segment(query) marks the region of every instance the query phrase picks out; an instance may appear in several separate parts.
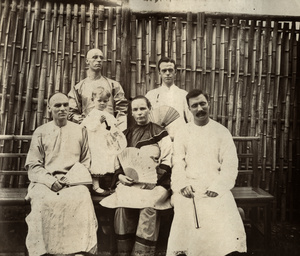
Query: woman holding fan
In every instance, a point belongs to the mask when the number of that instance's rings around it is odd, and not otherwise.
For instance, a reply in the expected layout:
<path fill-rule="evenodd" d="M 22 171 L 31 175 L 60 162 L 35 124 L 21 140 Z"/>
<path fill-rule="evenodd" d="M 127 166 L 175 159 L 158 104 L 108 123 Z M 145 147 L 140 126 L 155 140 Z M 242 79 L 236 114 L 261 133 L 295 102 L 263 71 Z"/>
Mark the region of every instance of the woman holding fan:
<path fill-rule="evenodd" d="M 159 231 L 160 220 L 157 209 L 162 209 L 171 208 L 170 204 L 168 200 L 170 193 L 170 186 L 172 143 L 167 131 L 157 124 L 150 122 L 149 118 L 151 105 L 148 99 L 143 96 L 138 96 L 133 99 L 131 104 L 132 110 L 132 114 L 137 124 L 135 124 L 124 132 L 127 140 L 127 148 L 119 156 L 120 165 L 115 174 L 115 179 L 118 185 L 114 194 L 102 200 L 101 204 L 107 207 L 116 208 L 115 219 L 115 230 L 117 237 L 117 251 L 123 255 L 154 255 Z M 131 148 L 132 149 L 138 154 L 129 154 Z M 155 180 L 153 183 L 153 171 L 155 174 Z M 147 169 L 150 174 L 146 175 Z M 128 161 L 128 157 L 133 159 Z"/>

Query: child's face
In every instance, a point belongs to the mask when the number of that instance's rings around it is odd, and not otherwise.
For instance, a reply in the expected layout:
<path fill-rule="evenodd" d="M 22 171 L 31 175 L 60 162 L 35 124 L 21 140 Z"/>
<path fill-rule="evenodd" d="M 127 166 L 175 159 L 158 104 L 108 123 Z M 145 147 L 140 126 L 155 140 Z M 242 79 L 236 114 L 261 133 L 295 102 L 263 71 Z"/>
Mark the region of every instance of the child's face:
<path fill-rule="evenodd" d="M 109 99 L 108 97 L 104 95 L 99 95 L 99 94 L 95 96 L 94 99 L 93 98 L 95 108 L 102 111 L 107 107 L 107 102 L 108 104 Z"/>

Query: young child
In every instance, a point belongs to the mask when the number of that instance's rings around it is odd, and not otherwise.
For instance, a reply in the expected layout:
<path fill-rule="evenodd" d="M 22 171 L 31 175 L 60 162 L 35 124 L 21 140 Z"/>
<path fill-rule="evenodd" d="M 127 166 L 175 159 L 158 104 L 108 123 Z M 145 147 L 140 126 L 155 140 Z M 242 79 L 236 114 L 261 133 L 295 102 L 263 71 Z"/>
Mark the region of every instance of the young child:
<path fill-rule="evenodd" d="M 112 127 L 117 130 L 116 125 L 117 121 L 114 116 L 104 110 L 106 107 L 108 102 L 111 95 L 110 92 L 102 87 L 98 87 L 93 90 L 91 99 L 94 103 L 94 108 L 86 117 L 81 124 L 87 128 L 89 145 L 92 160 L 91 165 L 91 171 L 93 186 L 94 193 L 99 195 L 106 196 L 110 194 L 110 184 L 114 171 L 114 167 L 116 155 L 111 153 L 108 147 L 107 139 L 108 131 Z M 102 186 L 103 188 L 99 187 Z"/>

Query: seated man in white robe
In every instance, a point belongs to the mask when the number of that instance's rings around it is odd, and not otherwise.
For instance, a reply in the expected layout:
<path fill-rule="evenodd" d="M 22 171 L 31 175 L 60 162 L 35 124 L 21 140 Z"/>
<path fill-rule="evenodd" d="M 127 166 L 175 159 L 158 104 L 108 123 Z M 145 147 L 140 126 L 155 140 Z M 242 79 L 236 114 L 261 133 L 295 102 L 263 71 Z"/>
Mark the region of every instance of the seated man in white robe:
<path fill-rule="evenodd" d="M 90 157 L 86 129 L 74 123 L 67 121 L 67 116 L 69 108 L 68 97 L 62 93 L 56 93 L 49 98 L 48 105 L 48 109 L 52 114 L 53 120 L 37 128 L 33 135 L 25 166 L 28 171 L 28 176 L 31 182 L 28 189 L 27 200 L 30 200 L 31 206 L 31 211 L 26 220 L 28 227 L 28 234 L 26 240 L 26 244 L 30 256 L 35 256 L 47 254 L 56 255 L 83 255 L 88 252 L 93 253 L 97 253 L 97 222 L 92 201 L 88 187 L 84 185 L 71 186 L 70 179 L 65 177 L 71 169 L 75 173 L 83 171 L 87 172 L 89 177 Z"/>
<path fill-rule="evenodd" d="M 176 134 L 174 140 L 174 145 L 173 166 L 171 180 L 171 189 L 174 191 L 171 199 L 174 205 L 174 217 L 168 242 L 167 255 L 223 256 L 235 252 L 246 252 L 246 237 L 244 227 L 234 199 L 231 190 L 234 186 L 237 175 L 238 160 L 235 145 L 229 130 L 215 121 L 209 118 L 209 109 L 208 96 L 200 90 L 196 89 L 188 93 L 186 97 L 190 110 L 194 117 L 194 122 L 186 124 L 183 130 Z"/>

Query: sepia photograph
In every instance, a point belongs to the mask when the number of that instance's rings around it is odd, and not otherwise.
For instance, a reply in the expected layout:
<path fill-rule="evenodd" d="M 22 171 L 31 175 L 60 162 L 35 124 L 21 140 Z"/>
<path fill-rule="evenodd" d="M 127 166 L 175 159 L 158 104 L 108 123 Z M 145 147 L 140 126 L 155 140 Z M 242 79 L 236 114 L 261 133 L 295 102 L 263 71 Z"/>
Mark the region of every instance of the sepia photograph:
<path fill-rule="evenodd" d="M 8 0 L 0 0 L 0 256 L 270 256 L 300 256 L 300 0 L 294 0 Z"/>

